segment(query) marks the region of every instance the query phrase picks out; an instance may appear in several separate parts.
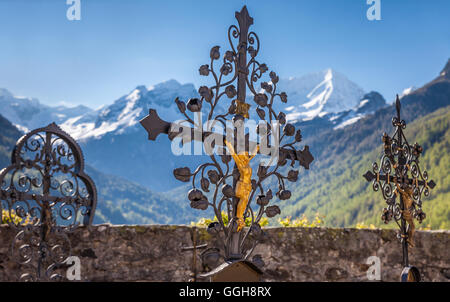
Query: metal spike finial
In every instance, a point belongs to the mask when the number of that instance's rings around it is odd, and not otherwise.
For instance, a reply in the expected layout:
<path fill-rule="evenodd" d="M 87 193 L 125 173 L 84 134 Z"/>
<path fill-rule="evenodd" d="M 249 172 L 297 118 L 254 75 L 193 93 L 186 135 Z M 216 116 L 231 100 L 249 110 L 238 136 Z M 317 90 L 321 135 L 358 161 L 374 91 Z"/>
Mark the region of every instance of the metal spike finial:
<path fill-rule="evenodd" d="M 398 94 L 396 96 L 396 106 L 397 116 L 399 120 L 400 118 L 400 113 L 401 105 L 400 100 Z"/>
<path fill-rule="evenodd" d="M 249 16 L 246 6 L 243 6 L 240 12 L 236 12 L 235 15 L 239 25 L 239 34 L 238 57 L 238 69 L 237 98 L 241 104 L 244 104 L 246 99 L 246 83 L 248 74 L 247 61 L 248 34 L 249 28 L 253 23 L 253 18 Z"/>
<path fill-rule="evenodd" d="M 235 12 L 235 16 L 241 28 L 245 27 L 246 28 L 250 27 L 253 23 L 253 19 L 249 14 L 246 6 L 244 5 L 240 12 Z"/>

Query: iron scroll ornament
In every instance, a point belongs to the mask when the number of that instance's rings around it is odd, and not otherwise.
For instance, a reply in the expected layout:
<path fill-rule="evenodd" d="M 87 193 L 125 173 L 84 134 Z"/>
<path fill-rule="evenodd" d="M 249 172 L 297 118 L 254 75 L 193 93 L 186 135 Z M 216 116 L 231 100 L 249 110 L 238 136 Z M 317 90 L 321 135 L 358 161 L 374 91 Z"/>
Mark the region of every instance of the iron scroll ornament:
<path fill-rule="evenodd" d="M 226 261 L 247 260 L 257 244 L 265 235 L 259 223 L 264 214 L 268 217 L 273 217 L 281 213 L 280 208 L 276 205 L 268 205 L 275 195 L 282 201 L 291 198 L 291 192 L 286 189 L 286 182 L 297 182 L 299 173 L 298 169 L 291 169 L 285 176 L 278 170 L 289 162 L 292 168 L 298 163 L 307 170 L 314 159 L 306 145 L 303 150 L 295 148 L 302 140 L 301 132 L 286 121 L 286 115 L 282 112 L 276 112 L 273 108 L 274 101 L 287 102 L 286 92 L 278 92 L 277 87 L 279 77 L 274 71 L 269 72 L 269 81 L 260 80 L 268 70 L 267 64 L 258 62 L 257 58 L 260 48 L 260 42 L 256 33 L 248 31 L 253 22 L 245 6 L 235 14 L 239 26 L 231 25 L 228 30 L 228 38 L 230 46 L 221 59 L 220 46 L 213 46 L 210 51 L 210 64 L 201 65 L 198 72 L 203 76 L 211 76 L 214 84 L 210 86 L 201 86 L 198 90 L 201 99 L 193 98 L 186 102 L 176 99 L 177 107 L 192 131 L 191 139 L 198 140 L 204 143 L 208 137 L 215 137 L 215 147 L 225 151 L 223 155 L 208 154 L 211 161 L 199 165 L 193 172 L 187 167 L 174 169 L 174 177 L 183 182 L 191 182 L 192 188 L 188 194 L 191 207 L 200 210 L 205 210 L 209 207 L 213 208 L 217 221 L 210 224 L 206 230 L 211 234 L 216 235 L 223 248 L 223 257 Z M 228 122 L 233 121 L 233 125 L 243 121 L 250 116 L 250 104 L 246 103 L 246 93 L 247 89 L 251 92 L 255 108 L 254 112 L 267 127 L 258 127 L 256 131 L 266 142 L 280 146 L 276 164 L 272 166 L 258 165 L 256 176 L 251 178 L 251 190 L 244 213 L 245 218 L 250 219 L 250 227 L 241 231 L 237 230 L 237 206 L 239 202 L 236 192 L 237 183 L 241 180 L 238 167 L 233 162 L 226 141 L 236 144 L 236 128 L 234 128 L 234 137 L 225 137 L 214 132 L 213 126 L 219 124 L 226 128 Z M 153 140 L 161 133 L 166 133 L 171 140 L 180 135 L 178 126 L 161 120 L 154 109 L 150 109 L 148 116 L 141 120 L 141 124 L 148 131 L 149 139 Z M 186 113 L 189 111 L 195 114 L 206 111 L 208 123 L 205 130 Z M 274 195 L 271 189 L 264 190 L 263 181 L 268 181 L 272 176 L 277 180 L 278 189 Z M 284 126 L 281 135 L 275 136 L 278 141 L 270 141 L 270 136 L 277 130 L 270 125 L 275 121 Z M 245 150 L 249 153 L 256 148 L 257 143 L 251 141 L 247 132 L 245 139 Z M 227 111 L 216 112 L 220 102 L 229 104 Z M 222 209 L 230 219 L 228 226 L 222 219 Z M 282 144 L 284 138 L 292 138 L 291 142 Z M 253 239 L 253 244 L 245 244 L 249 237 Z M 253 205 L 255 202 L 259 207 L 256 212 Z M 221 66 L 215 67 L 219 61 Z M 254 260 L 259 258 L 257 254 Z"/>
<path fill-rule="evenodd" d="M 18 279 L 26 281 L 43 281 L 65 279 L 62 275 L 58 273 L 58 269 L 66 265 L 65 261 L 71 252 L 71 245 L 67 234 L 77 228 L 80 224 L 91 225 L 94 217 L 97 201 L 97 192 L 94 183 L 90 177 L 84 173 L 84 158 L 80 147 L 75 140 L 62 130 L 54 122 L 46 127 L 34 130 L 21 137 L 17 142 L 11 157 L 11 165 L 0 171 L 0 182 L 1 186 L 0 197 L 3 222 L 6 222 L 18 232 L 11 245 L 11 255 L 15 262 L 28 268 L 28 272 L 21 275 Z"/>
<path fill-rule="evenodd" d="M 422 195 L 429 196 L 430 192 L 436 185 L 434 181 L 429 179 L 428 172 L 420 169 L 419 163 L 419 159 L 424 149 L 417 142 L 412 145 L 409 144 L 403 131 L 406 127 L 406 122 L 400 118 L 401 103 L 397 94 L 395 105 L 397 114 L 392 120 L 392 124 L 395 129 L 394 135 L 390 136 L 386 133 L 383 134 L 382 139 L 384 145 L 382 158 L 379 166 L 375 161 L 372 165 L 372 171 L 367 171 L 363 176 L 367 181 L 372 182 L 372 187 L 375 192 L 381 190 L 383 198 L 387 205 L 383 210 L 381 218 L 387 224 L 393 219 L 397 224 L 400 231 L 398 236 L 402 243 L 403 261 L 404 268 L 401 277 L 401 281 L 420 281 L 421 277 L 419 271 L 416 267 L 409 265 L 408 252 L 408 247 L 414 247 L 414 234 L 415 230 L 414 219 L 418 220 L 420 224 L 426 218 L 426 214 L 422 211 Z"/>

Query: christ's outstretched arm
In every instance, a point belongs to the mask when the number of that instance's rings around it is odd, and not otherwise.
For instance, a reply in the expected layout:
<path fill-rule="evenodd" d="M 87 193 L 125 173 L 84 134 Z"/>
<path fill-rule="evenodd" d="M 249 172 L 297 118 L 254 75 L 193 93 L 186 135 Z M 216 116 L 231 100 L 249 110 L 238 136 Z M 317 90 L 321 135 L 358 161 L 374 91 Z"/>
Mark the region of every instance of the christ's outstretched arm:
<path fill-rule="evenodd" d="M 241 160 L 237 154 L 236 153 L 232 144 L 226 140 L 224 140 L 225 143 L 229 151 L 237 165 L 239 167 L 243 164 Z"/>

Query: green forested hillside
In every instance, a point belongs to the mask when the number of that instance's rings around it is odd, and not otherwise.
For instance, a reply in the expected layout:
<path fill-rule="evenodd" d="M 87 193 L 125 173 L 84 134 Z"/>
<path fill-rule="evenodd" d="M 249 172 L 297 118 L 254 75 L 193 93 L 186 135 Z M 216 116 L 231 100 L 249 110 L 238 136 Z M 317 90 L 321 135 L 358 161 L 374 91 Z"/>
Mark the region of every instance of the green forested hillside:
<path fill-rule="evenodd" d="M 197 220 L 202 213 L 189 207 L 189 203 L 182 199 L 174 199 L 161 193 L 156 193 L 143 186 L 116 176 L 103 174 L 88 166 L 86 170 L 87 174 L 91 176 L 96 185 L 98 193 L 98 199 L 97 210 L 95 216 L 94 223 L 100 223 L 107 222 L 115 224 L 188 224 L 192 221 Z"/>
<path fill-rule="evenodd" d="M 18 129 L 0 114 L 0 169 L 6 166 L 10 163 L 10 156 L 13 149 L 17 140 L 22 134 Z"/>
<path fill-rule="evenodd" d="M 291 188 L 293 192 L 292 199 L 282 205 L 282 215 L 291 215 L 295 217 L 305 214 L 312 217 L 318 212 L 325 217 L 325 224 L 329 226 L 353 226 L 360 222 L 367 224 L 373 224 L 380 227 L 384 225 L 380 218 L 381 212 L 385 204 L 380 192 L 374 192 L 370 184 L 366 182 L 362 175 L 371 168 L 372 162 L 379 161 L 382 155 L 382 143 L 381 138 L 382 132 L 375 127 L 374 131 L 378 133 L 379 138 L 379 146 L 374 150 L 363 155 L 343 154 L 328 167 L 317 164 L 308 171 L 303 172 L 298 186 Z M 423 223 L 425 226 L 429 224 L 433 229 L 450 229 L 450 105 L 423 117 L 407 125 L 406 135 L 410 144 L 417 142 L 423 146 L 424 152 L 421 162 L 422 167 L 428 171 L 430 176 L 437 184 L 430 196 L 423 198 L 423 207 L 427 217 Z"/>
<path fill-rule="evenodd" d="M 362 176 L 370 168 L 372 163 L 381 159 L 382 145 L 381 137 L 384 132 L 393 133 L 391 119 L 396 114 L 394 104 L 363 118 L 355 123 L 342 129 L 304 133 L 304 144 L 309 145 L 315 160 L 307 171 L 301 171 L 299 181 L 290 188 L 293 194 L 291 199 L 280 204 L 283 216 L 290 215 L 294 217 L 305 215 L 312 218 L 318 212 L 325 217 L 325 224 L 329 226 L 354 226 L 359 222 L 380 226 L 393 227 L 394 225 L 383 225 L 380 217 L 382 209 L 385 205 L 380 192 L 375 192 Z M 406 134 L 411 145 L 416 141 L 424 147 L 422 162 L 422 169 L 427 169 L 431 178 L 438 184 L 429 197 L 424 199 L 424 210 L 427 214 L 427 218 L 424 222 L 425 226 L 429 224 L 433 228 L 450 228 L 449 180 L 448 175 L 450 171 L 449 158 L 449 139 L 450 71 L 450 59 L 435 79 L 401 99 L 401 115 L 407 124 Z"/>

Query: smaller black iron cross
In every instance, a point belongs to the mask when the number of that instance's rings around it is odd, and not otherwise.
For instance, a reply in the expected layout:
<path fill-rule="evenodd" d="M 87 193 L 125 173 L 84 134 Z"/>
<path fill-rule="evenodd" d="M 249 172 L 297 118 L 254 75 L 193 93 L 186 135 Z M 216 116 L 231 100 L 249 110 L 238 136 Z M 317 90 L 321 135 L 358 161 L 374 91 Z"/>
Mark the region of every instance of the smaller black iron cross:
<path fill-rule="evenodd" d="M 396 130 L 392 137 L 385 133 L 383 135 L 382 140 L 384 144 L 384 153 L 381 159 L 380 167 L 376 162 L 372 166 L 372 171 L 367 171 L 363 176 L 368 182 L 372 182 L 372 186 L 375 192 L 381 189 L 384 198 L 388 206 L 383 211 L 382 218 L 386 224 L 393 218 L 399 226 L 403 250 L 403 264 L 405 268 L 402 274 L 402 280 L 410 280 L 419 281 L 420 275 L 415 267 L 410 267 L 408 260 L 408 245 L 414 246 L 414 218 L 421 222 L 426 216 L 422 209 L 421 195 L 429 196 L 430 190 L 437 186 L 433 180 L 428 180 L 428 173 L 425 171 L 422 172 L 419 166 L 419 158 L 423 150 L 419 144 L 409 145 L 403 132 L 406 127 L 405 121 L 401 119 L 400 114 L 401 104 L 397 94 L 396 103 L 397 116 L 392 119 L 392 123 Z M 399 196 L 399 203 L 396 202 L 396 196 Z"/>

